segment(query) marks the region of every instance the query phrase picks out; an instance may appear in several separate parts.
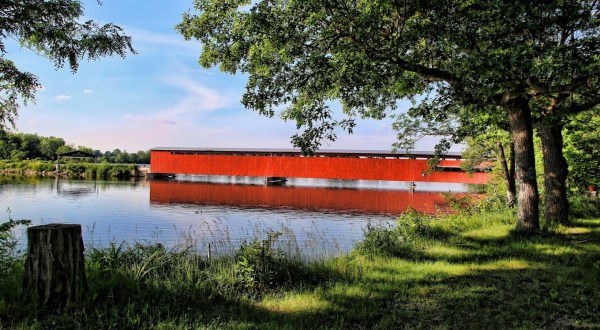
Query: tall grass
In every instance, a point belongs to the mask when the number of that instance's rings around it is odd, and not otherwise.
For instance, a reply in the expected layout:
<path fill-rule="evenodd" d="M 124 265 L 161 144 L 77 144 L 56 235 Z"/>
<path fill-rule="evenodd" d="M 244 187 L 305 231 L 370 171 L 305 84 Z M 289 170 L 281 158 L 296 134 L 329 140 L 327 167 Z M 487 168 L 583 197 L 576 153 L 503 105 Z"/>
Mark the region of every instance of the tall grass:
<path fill-rule="evenodd" d="M 40 328 L 133 329 L 143 328 L 172 329 L 208 328 L 217 329 L 350 329 L 442 328 L 446 329 L 485 328 L 600 328 L 600 217 L 575 221 L 572 227 L 561 227 L 532 236 L 524 236 L 513 232 L 514 212 L 490 201 L 472 200 L 470 209 L 458 202 L 461 210 L 451 215 L 429 216 L 410 211 L 402 215 L 395 226 L 365 228 L 365 239 L 349 255 L 323 260 L 305 260 L 279 247 L 287 234 L 283 231 L 267 233 L 247 241 L 228 255 L 212 256 L 200 255 L 193 239 L 185 240 L 178 246 L 169 249 L 161 244 L 115 243 L 103 248 L 89 248 L 86 253 L 86 267 L 90 288 L 88 296 L 67 314 L 36 317 L 31 305 L 20 295 L 21 263 L 15 263 L 10 277 L 0 282 L 0 328 Z"/>

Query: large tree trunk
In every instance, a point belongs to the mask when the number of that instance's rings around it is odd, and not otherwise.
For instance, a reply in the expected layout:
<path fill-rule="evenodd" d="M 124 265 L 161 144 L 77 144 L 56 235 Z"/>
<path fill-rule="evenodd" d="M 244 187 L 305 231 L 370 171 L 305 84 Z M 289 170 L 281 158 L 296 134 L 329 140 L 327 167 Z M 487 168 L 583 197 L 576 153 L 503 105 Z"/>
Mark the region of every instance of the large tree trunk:
<path fill-rule="evenodd" d="M 569 204 L 567 194 L 566 182 L 568 174 L 568 165 L 566 160 L 563 155 L 563 145 L 562 130 L 564 126 L 561 122 L 550 118 L 544 118 L 538 127 L 538 131 L 542 142 L 542 146 L 544 169 L 544 216 L 546 221 L 550 223 L 561 224 L 567 224 L 569 221 Z"/>
<path fill-rule="evenodd" d="M 510 163 L 509 168 L 509 174 L 512 179 L 511 178 L 512 189 L 511 187 L 514 196 L 516 196 L 515 169 L 515 150 L 514 143 L 512 140 L 510 144 L 510 148 L 509 163 Z"/>
<path fill-rule="evenodd" d="M 48 224 L 50 225 L 37 226 L 28 228 L 28 252 L 25 267 L 25 275 L 23 285 L 24 291 L 30 294 L 36 301 L 41 312 L 62 312 L 81 297 L 87 289 L 87 284 L 84 267 L 83 244 L 80 225 L 60 224 Z"/>
<path fill-rule="evenodd" d="M 519 187 L 518 193 L 517 223 L 516 228 L 518 231 L 529 232 L 535 231 L 539 229 L 539 196 L 536 178 L 535 162 L 533 142 L 533 133 L 531 113 L 527 101 L 519 98 L 510 102 L 506 107 L 508 111 L 510 127 L 515 148 L 516 175 Z"/>
<path fill-rule="evenodd" d="M 514 157 L 512 156 L 514 153 L 514 146 L 511 142 L 511 147 L 510 164 L 511 162 L 510 170 L 505 153 L 504 148 L 501 142 L 498 142 L 497 145 L 499 152 L 498 156 L 501 166 L 505 183 L 506 189 L 507 204 L 510 209 L 514 207 L 516 192 L 516 188 L 514 174 Z"/>

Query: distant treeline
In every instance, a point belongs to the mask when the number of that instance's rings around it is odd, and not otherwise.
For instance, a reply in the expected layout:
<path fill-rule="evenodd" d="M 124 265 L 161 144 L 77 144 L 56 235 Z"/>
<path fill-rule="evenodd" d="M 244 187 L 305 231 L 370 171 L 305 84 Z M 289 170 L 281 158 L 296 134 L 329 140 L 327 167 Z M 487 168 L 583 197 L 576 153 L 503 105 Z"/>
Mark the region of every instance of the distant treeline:
<path fill-rule="evenodd" d="M 150 164 L 150 151 L 138 151 L 134 153 L 130 153 L 116 149 L 104 152 L 87 147 L 70 144 L 66 144 L 62 138 L 52 136 L 46 137 L 28 133 L 13 133 L 0 130 L 0 160 L 27 160 L 25 159 L 55 160 L 57 154 L 72 151 L 78 150 L 93 154 L 98 157 L 98 161 L 102 162 L 128 164 Z"/>

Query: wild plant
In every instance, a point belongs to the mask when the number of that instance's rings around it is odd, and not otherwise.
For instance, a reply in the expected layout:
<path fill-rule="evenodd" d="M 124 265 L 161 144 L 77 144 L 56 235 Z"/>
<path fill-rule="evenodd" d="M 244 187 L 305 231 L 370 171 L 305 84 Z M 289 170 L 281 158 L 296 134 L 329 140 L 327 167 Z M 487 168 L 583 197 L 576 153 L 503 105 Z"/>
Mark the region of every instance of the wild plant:
<path fill-rule="evenodd" d="M 570 203 L 570 213 L 573 218 L 596 218 L 600 217 L 600 198 L 590 198 L 579 196 L 573 196 L 569 199 Z"/>
<path fill-rule="evenodd" d="M 363 230 L 364 238 L 355 246 L 355 251 L 360 254 L 370 256 L 387 256 L 385 257 L 400 256 L 406 253 L 405 249 L 403 239 L 393 225 L 390 224 L 386 225 L 374 225 L 370 223 Z"/>
<path fill-rule="evenodd" d="M 13 220 L 10 216 L 10 210 L 8 210 L 9 214 L 9 221 L 4 223 L 0 224 L 0 261 L 8 259 L 14 256 L 16 245 L 17 247 L 18 240 L 15 236 L 13 230 L 17 227 L 22 225 L 27 226 L 31 224 L 31 220 Z"/>
<path fill-rule="evenodd" d="M 9 221 L 4 223 L 0 224 L 0 315 L 7 308 L 17 307 L 18 303 L 11 303 L 17 302 L 20 297 L 20 288 L 22 281 L 22 275 L 24 271 L 24 263 L 20 254 L 16 249 L 18 245 L 18 240 L 14 233 L 14 229 L 19 226 L 27 226 L 31 224 L 31 220 L 15 220 L 11 219 L 9 214 Z M 11 302 L 8 305 L 1 302 Z M 0 329 L 2 327 L 0 322 Z"/>
<path fill-rule="evenodd" d="M 266 239 L 260 239 L 256 238 L 249 243 L 244 241 L 236 253 L 234 269 L 236 278 L 236 284 L 251 294 L 261 294 L 282 284 L 286 281 L 290 281 L 290 274 L 288 268 L 290 264 L 289 260 L 281 249 L 274 247 L 275 243 L 282 233 L 269 231 Z"/>
<path fill-rule="evenodd" d="M 369 256 L 404 257 L 413 257 L 415 251 L 423 248 L 427 241 L 436 238 L 440 238 L 445 236 L 443 232 L 432 226 L 434 219 L 432 216 L 419 212 L 413 209 L 408 209 L 397 218 L 395 225 L 390 224 L 386 225 L 376 225 L 369 224 L 363 229 L 364 239 L 356 245 L 355 251 L 361 254 Z"/>

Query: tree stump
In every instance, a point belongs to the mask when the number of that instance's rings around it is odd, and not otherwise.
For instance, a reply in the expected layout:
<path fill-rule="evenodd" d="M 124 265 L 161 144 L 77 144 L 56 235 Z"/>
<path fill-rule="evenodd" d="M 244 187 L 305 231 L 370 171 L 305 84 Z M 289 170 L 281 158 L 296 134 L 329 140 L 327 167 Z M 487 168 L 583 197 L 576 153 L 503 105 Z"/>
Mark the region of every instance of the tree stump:
<path fill-rule="evenodd" d="M 50 224 L 48 225 L 36 226 L 28 228 L 28 249 L 23 286 L 25 292 L 29 294 L 36 300 L 39 310 L 45 312 L 61 312 L 68 308 L 73 303 L 80 299 L 87 290 L 87 283 L 84 264 L 83 243 L 81 232 L 81 226 L 76 224 Z"/>

